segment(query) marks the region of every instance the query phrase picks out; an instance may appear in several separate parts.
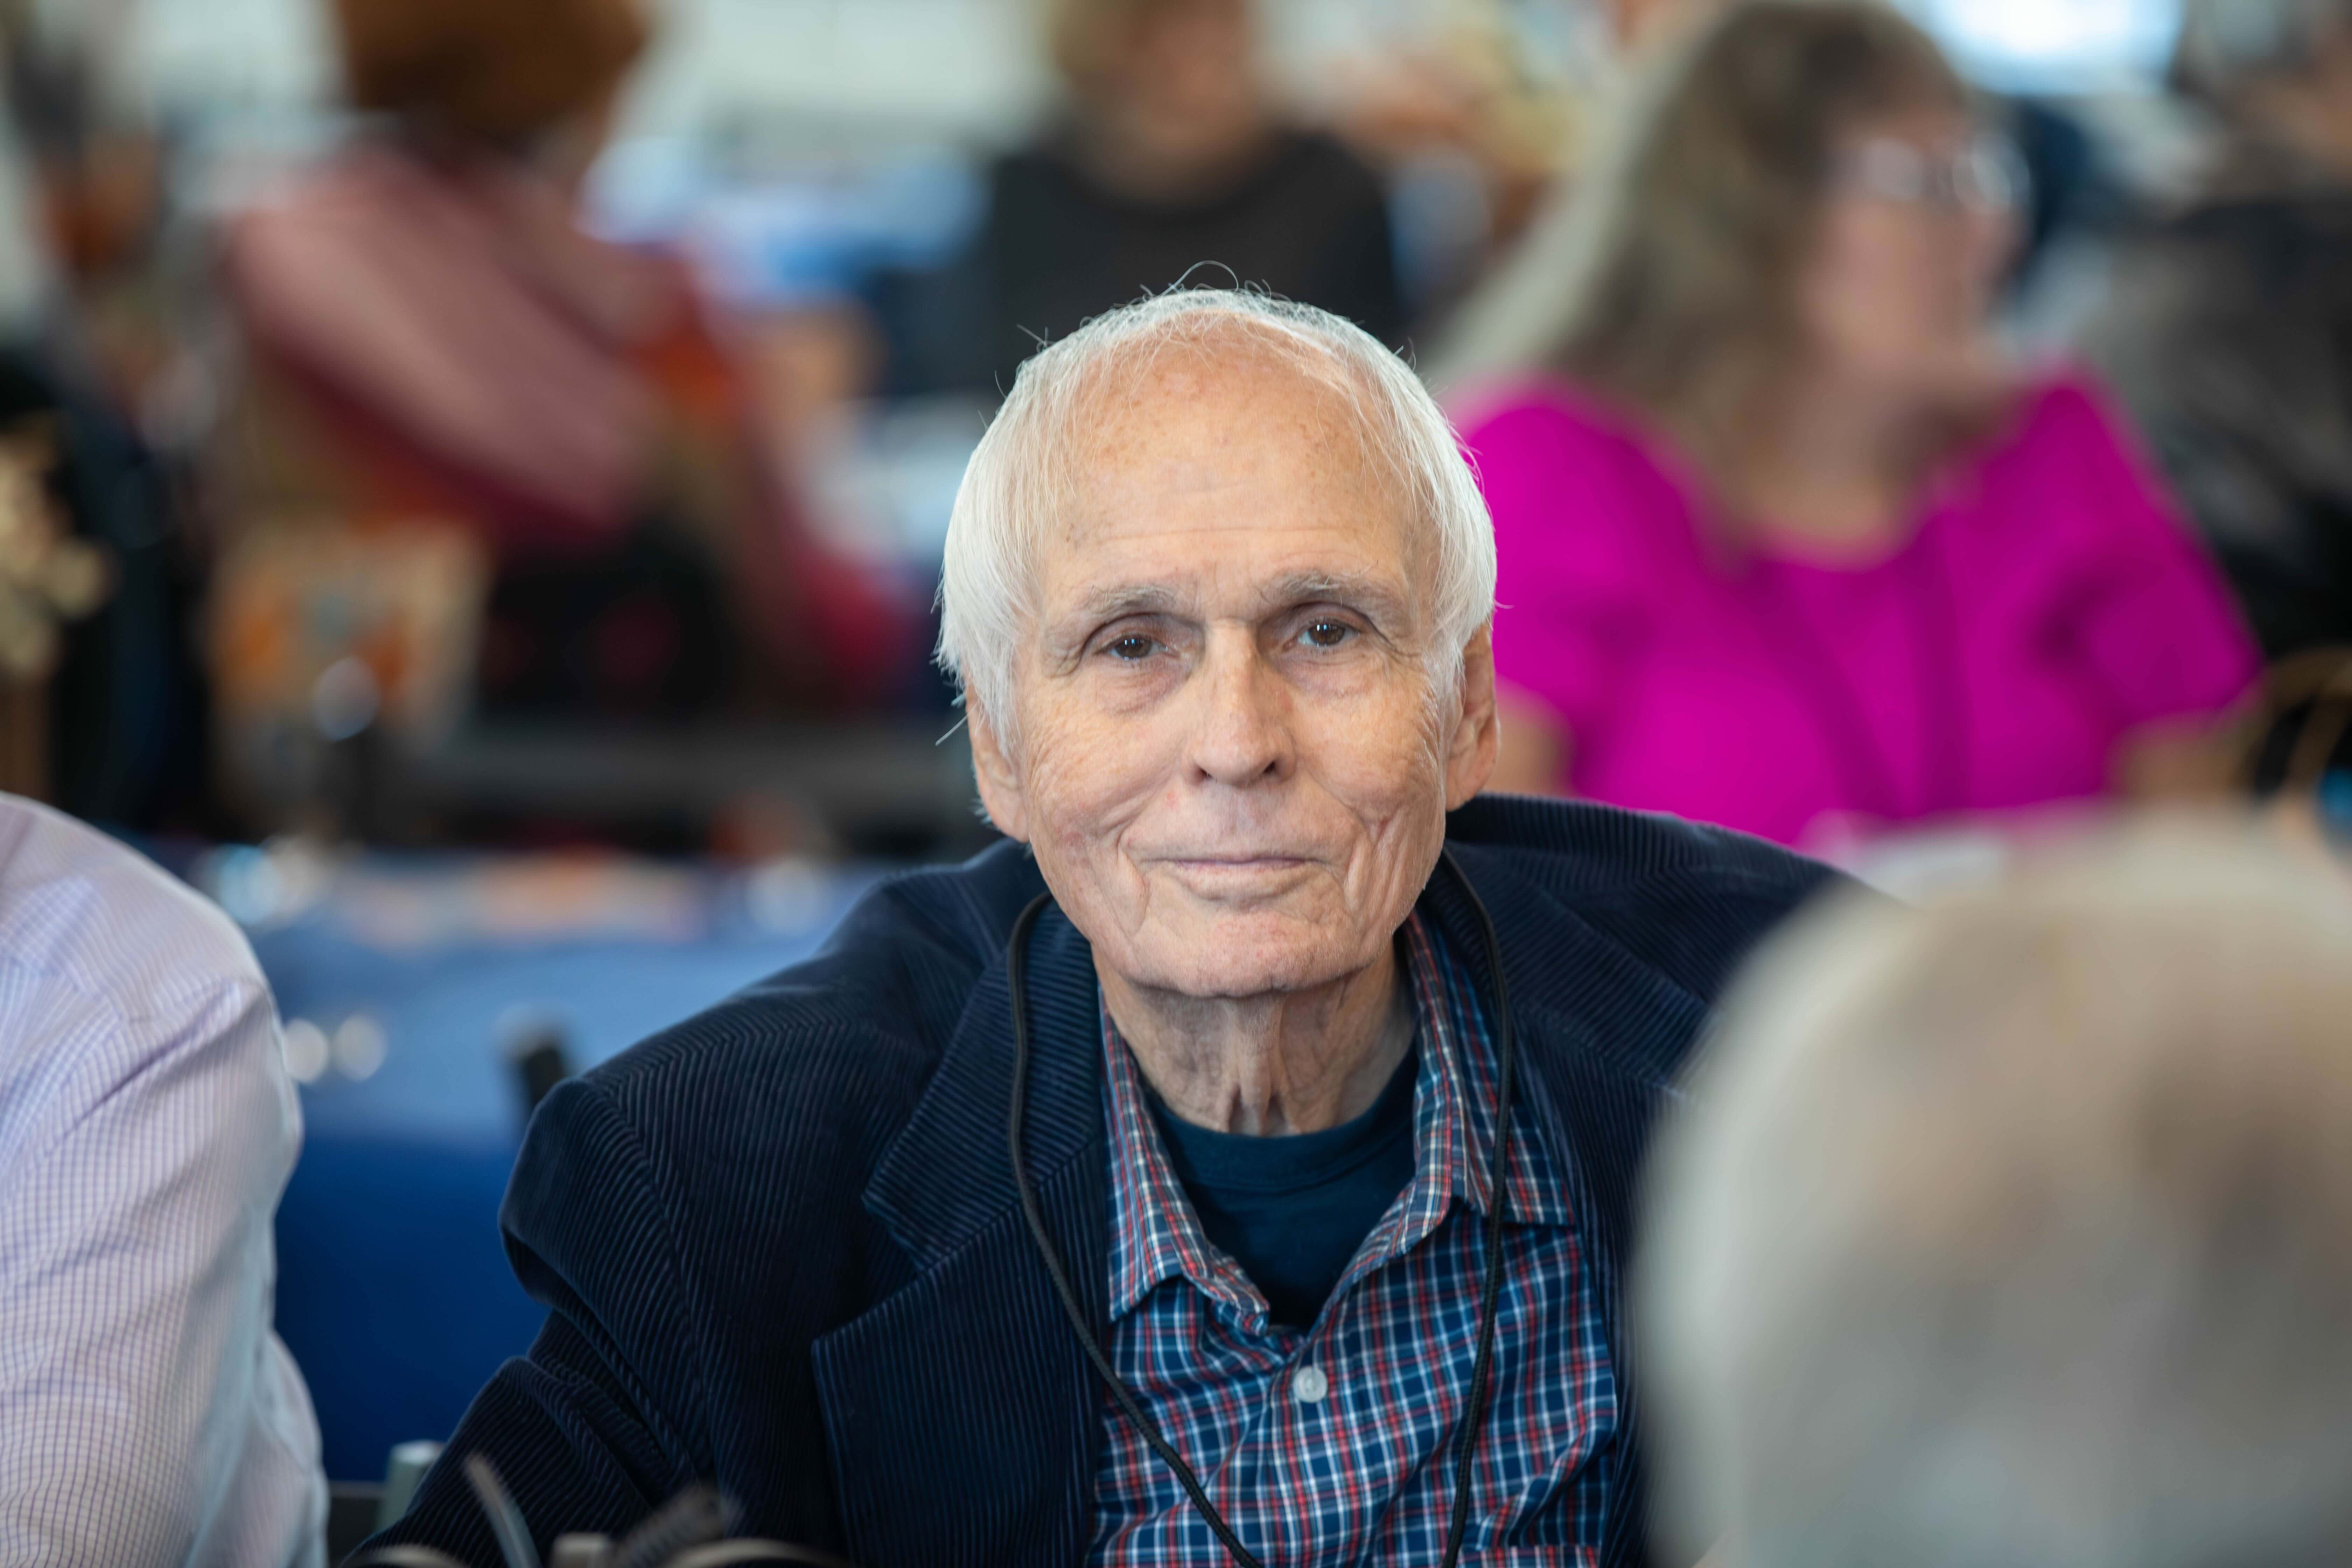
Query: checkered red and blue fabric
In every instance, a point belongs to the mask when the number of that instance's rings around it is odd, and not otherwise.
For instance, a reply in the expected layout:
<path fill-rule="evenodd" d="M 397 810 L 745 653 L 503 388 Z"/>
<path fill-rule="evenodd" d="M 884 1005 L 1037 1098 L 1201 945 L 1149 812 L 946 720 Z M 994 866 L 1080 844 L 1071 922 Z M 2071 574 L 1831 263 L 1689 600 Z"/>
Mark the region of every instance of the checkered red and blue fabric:
<path fill-rule="evenodd" d="M 1419 1035 L 1414 1177 L 1365 1240 L 1317 1321 L 1304 1331 L 1275 1326 L 1260 1290 L 1202 1233 L 1150 1116 L 1138 1065 L 1105 1012 L 1112 1171 L 1111 1360 L 1241 1539 L 1268 1566 L 1440 1562 L 1451 1513 L 1478 1323 L 1499 1063 L 1490 1021 L 1470 975 L 1416 914 L 1404 931 Z M 1569 1163 L 1524 1101 L 1516 1108 L 1491 1405 L 1476 1444 L 1465 1559 L 1591 1565 L 1601 1540 L 1618 1400 L 1600 1312 L 1565 1183 Z M 1171 1473 L 1106 1394 L 1090 1563 L 1134 1568 L 1220 1568 L 1226 1553 Z"/>

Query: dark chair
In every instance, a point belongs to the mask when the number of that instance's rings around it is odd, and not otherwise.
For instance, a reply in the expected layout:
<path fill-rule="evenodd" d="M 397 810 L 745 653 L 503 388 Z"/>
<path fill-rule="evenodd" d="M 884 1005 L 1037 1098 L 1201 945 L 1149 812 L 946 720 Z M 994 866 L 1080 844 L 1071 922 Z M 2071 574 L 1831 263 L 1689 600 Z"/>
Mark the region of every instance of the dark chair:
<path fill-rule="evenodd" d="M 364 1541 L 376 1531 L 384 1491 L 383 1485 L 337 1482 L 330 1486 L 327 1525 L 326 1559 L 330 1564 L 340 1564 L 354 1553 Z"/>

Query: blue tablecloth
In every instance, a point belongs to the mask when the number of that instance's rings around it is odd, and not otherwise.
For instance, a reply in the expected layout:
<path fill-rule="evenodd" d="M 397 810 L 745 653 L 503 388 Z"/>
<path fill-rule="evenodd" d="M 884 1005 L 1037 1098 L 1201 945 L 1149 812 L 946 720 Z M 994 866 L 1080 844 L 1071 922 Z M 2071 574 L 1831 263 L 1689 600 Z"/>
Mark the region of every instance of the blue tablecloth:
<path fill-rule="evenodd" d="M 791 868 L 736 877 L 618 862 L 365 860 L 302 871 L 311 883 L 293 918 L 271 917 L 250 933 L 289 1025 L 289 1061 L 303 1058 L 306 1145 L 278 1215 L 278 1328 L 307 1375 L 323 1431 L 328 1472 L 338 1479 L 379 1479 L 389 1447 L 415 1437 L 444 1437 L 500 1361 L 527 1349 L 542 1314 L 512 1280 L 499 1237 L 496 1215 L 523 1128 L 523 1088 L 508 1058 L 515 1037 L 560 1032 L 574 1068 L 590 1066 L 811 952 L 874 876 Z M 236 874 L 213 877 L 237 911 Z"/>

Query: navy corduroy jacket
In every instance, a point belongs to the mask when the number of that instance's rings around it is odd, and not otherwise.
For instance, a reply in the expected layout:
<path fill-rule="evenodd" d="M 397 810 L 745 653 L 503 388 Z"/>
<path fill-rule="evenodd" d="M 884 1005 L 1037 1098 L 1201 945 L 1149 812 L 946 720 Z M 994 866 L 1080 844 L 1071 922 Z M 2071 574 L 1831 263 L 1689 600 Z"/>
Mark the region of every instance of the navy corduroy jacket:
<path fill-rule="evenodd" d="M 821 953 L 556 1089 L 533 1121 L 503 1211 L 507 1245 L 519 1278 L 551 1312 L 528 1358 L 508 1363 L 478 1398 L 406 1517 L 375 1543 L 424 1542 L 490 1568 L 498 1551 L 455 1460 L 478 1450 L 495 1460 L 544 1550 L 563 1531 L 621 1533 L 691 1481 L 714 1480 L 743 1506 L 743 1531 L 828 1549 L 869 1568 L 1078 1563 L 1090 1539 L 1092 1488 L 1105 1403 L 1020 1215 L 1005 1139 L 1013 1047 L 1004 947 L 1016 915 L 1045 888 L 1026 853 L 1004 845 L 960 868 L 901 877 L 861 901 Z M 1821 867 L 1740 836 L 1597 806 L 1484 797 L 1450 819 L 1449 847 L 1498 926 L 1528 1101 L 1559 1131 L 1626 1409 L 1604 1564 L 1643 1561 L 1643 1489 L 1621 1295 L 1636 1170 L 1655 1116 L 1727 974 L 1761 935 L 1829 876 Z M 1051 910 L 1033 935 L 1027 974 L 1033 1043 L 1026 1152 L 1049 1227 L 1104 1335 L 1110 1218 L 1097 983 L 1087 942 Z M 1421 905 L 1491 994 L 1486 951 L 1461 885 L 1440 871 Z"/>

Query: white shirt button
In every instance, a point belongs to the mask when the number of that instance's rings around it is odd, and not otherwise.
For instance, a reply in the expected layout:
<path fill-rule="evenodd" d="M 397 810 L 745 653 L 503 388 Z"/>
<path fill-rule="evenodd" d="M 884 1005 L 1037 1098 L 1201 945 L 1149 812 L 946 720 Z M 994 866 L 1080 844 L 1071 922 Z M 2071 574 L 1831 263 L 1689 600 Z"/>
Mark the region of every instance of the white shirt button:
<path fill-rule="evenodd" d="M 1305 1404 L 1318 1404 L 1328 1395 L 1329 1386 L 1328 1376 L 1320 1367 L 1310 1364 L 1298 1370 L 1292 1378 L 1292 1391 L 1295 1398 Z"/>

